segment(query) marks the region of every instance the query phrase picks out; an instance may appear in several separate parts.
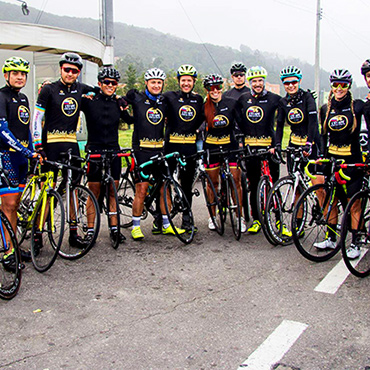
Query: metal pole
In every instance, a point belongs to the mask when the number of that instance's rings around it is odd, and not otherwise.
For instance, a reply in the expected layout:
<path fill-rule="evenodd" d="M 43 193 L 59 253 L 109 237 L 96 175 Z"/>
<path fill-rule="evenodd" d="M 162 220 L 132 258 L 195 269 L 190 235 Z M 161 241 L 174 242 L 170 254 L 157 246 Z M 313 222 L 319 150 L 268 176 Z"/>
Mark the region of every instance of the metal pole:
<path fill-rule="evenodd" d="M 113 9 L 113 0 L 102 0 L 102 31 L 101 40 L 105 43 L 106 47 L 106 55 L 104 59 L 104 64 L 109 64 L 113 65 L 114 59 L 113 43 L 114 37 Z"/>
<path fill-rule="evenodd" d="M 320 22 L 322 17 L 321 0 L 317 0 L 316 26 L 316 33 L 315 54 L 315 87 L 314 87 L 317 93 L 318 97 L 318 107 L 320 106 L 321 102 L 320 80 Z"/>

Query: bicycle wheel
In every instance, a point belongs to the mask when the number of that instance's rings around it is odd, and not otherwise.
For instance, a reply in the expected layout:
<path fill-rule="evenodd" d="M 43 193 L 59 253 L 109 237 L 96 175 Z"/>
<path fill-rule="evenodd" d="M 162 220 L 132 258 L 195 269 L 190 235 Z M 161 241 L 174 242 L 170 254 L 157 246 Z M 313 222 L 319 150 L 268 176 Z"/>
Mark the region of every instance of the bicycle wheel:
<path fill-rule="evenodd" d="M 269 234 L 270 238 L 274 241 L 274 245 L 280 244 L 281 245 L 288 245 L 293 243 L 291 228 L 291 220 L 295 203 L 297 202 L 299 195 L 303 193 L 303 188 L 300 184 L 294 192 L 294 179 L 290 176 L 286 176 L 277 181 L 270 192 L 267 199 L 265 217 L 265 224 L 266 230 Z"/>
<path fill-rule="evenodd" d="M 322 262 L 327 260 L 334 256 L 340 249 L 339 237 L 340 221 L 342 214 L 340 201 L 333 205 L 330 214 L 328 214 L 328 209 L 332 193 L 331 188 L 326 184 L 317 184 L 305 190 L 299 199 L 294 208 L 292 216 L 292 232 L 295 245 L 300 253 L 306 258 L 315 262 Z M 336 240 L 333 248 L 319 248 L 317 247 L 322 241 L 327 240 L 330 232 L 335 235 Z"/>
<path fill-rule="evenodd" d="M 63 238 L 64 232 L 65 216 L 62 198 L 55 190 L 51 189 L 47 191 L 46 198 L 41 201 L 37 207 L 32 224 L 31 243 L 31 254 L 33 265 L 38 272 L 45 272 L 53 265 L 58 254 Z"/>
<path fill-rule="evenodd" d="M 363 278 L 369 276 L 370 272 L 370 255 L 369 251 L 370 245 L 370 190 L 365 190 L 359 192 L 352 197 L 347 206 L 342 220 L 341 229 L 341 247 L 343 259 L 350 272 L 355 276 Z M 355 245 L 360 247 L 361 254 L 359 258 L 353 259 L 349 259 L 347 255 L 347 250 L 351 245 L 354 238 Z M 352 223 L 356 223 L 355 236 L 353 233 Z"/>
<path fill-rule="evenodd" d="M 245 172 L 242 172 L 241 176 L 242 196 L 242 202 L 244 214 L 245 221 L 248 222 L 250 221 L 249 200 L 249 186 L 247 177 Z"/>
<path fill-rule="evenodd" d="M 220 203 L 222 210 L 222 220 L 224 224 L 226 222 L 227 212 L 227 193 L 226 178 L 221 175 L 220 180 L 220 191 L 219 195 Z"/>
<path fill-rule="evenodd" d="M 235 239 L 239 240 L 241 236 L 241 208 L 236 186 L 235 181 L 231 175 L 226 177 L 226 183 L 227 205 L 228 211 L 233 232 Z"/>
<path fill-rule="evenodd" d="M 179 184 L 174 180 L 166 180 L 164 187 L 164 200 L 166 212 L 171 226 L 175 234 L 179 240 L 186 244 L 191 243 L 194 237 L 194 221 L 192 211 L 184 192 Z M 190 224 L 191 226 L 187 232 L 184 233 L 178 232 L 183 229 L 181 228 L 185 217 L 187 220 L 187 224 Z"/>
<path fill-rule="evenodd" d="M 266 238 L 270 244 L 275 245 L 277 244 L 272 238 L 266 228 L 265 220 L 265 216 L 268 196 L 272 187 L 272 186 L 267 175 L 263 175 L 258 184 L 256 193 L 257 199 L 257 212 L 258 218 L 261 223 L 262 230 Z"/>
<path fill-rule="evenodd" d="M 73 260 L 78 259 L 87 254 L 94 244 L 99 233 L 100 225 L 100 213 L 97 201 L 93 193 L 87 187 L 80 185 L 76 185 L 70 189 L 71 199 L 69 202 L 70 210 L 69 221 L 68 218 L 65 227 L 65 234 L 71 231 L 66 229 L 72 226 L 76 227 L 77 238 L 80 243 L 71 243 L 71 233 L 69 239 L 65 238 L 64 239 L 58 254 L 64 259 Z M 65 195 L 63 195 L 64 203 L 66 205 Z M 89 228 L 89 221 L 91 226 Z"/>
<path fill-rule="evenodd" d="M 200 175 L 203 191 L 207 209 L 209 214 L 213 221 L 214 226 L 216 231 L 219 235 L 223 235 L 224 231 L 224 224 L 222 207 L 218 198 L 217 193 L 211 180 L 209 176 L 206 172 L 202 172 Z M 210 191 L 213 201 L 211 201 L 208 193 Z M 208 191 L 207 190 L 207 183 L 208 185 Z"/>
<path fill-rule="evenodd" d="M 1 236 L 0 241 L 0 259 L 1 263 L 0 272 L 0 298 L 7 300 L 9 300 L 15 297 L 20 287 L 22 274 L 20 253 L 19 249 L 14 232 L 11 226 L 9 221 L 2 211 L 0 209 L 0 232 Z M 13 257 L 15 262 L 13 270 L 5 267 L 5 260 L 4 258 L 11 245 L 13 246 L 14 250 Z M 8 235 L 6 238 L 6 234 Z"/>
<path fill-rule="evenodd" d="M 105 185 L 105 196 L 103 206 L 104 211 L 107 216 L 108 225 L 111 243 L 112 247 L 117 250 L 120 242 L 120 207 L 118 199 L 117 190 L 114 181 L 112 177 L 110 177 Z M 116 231 L 112 232 L 115 228 Z"/>
<path fill-rule="evenodd" d="M 133 184 L 130 179 L 126 176 L 121 178 L 119 186 L 117 190 L 118 195 L 118 199 L 120 206 L 120 224 L 122 228 L 127 228 L 132 226 L 132 206 L 134 198 L 135 192 L 135 188 Z"/>

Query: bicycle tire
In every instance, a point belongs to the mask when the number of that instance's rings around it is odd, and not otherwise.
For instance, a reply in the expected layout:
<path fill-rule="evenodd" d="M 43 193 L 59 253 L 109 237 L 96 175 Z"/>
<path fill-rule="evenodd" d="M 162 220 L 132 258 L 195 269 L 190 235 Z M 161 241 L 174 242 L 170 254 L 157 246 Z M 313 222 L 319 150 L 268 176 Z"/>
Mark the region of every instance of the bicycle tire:
<path fill-rule="evenodd" d="M 31 245 L 31 256 L 34 267 L 38 272 L 45 272 L 51 268 L 56 259 L 63 240 L 65 220 L 65 213 L 62 198 L 55 190 L 51 189 L 47 191 L 46 198 L 46 208 L 44 208 L 44 200 L 39 203 L 35 212 L 34 218 L 32 222 Z M 36 232 L 37 232 L 42 241 L 41 248 L 35 244 L 35 238 Z M 42 226 L 42 230 L 40 230 L 40 218 L 44 210 L 47 214 L 44 217 L 44 221 Z"/>
<path fill-rule="evenodd" d="M 244 216 L 246 222 L 249 222 L 250 220 L 250 214 L 249 195 L 249 189 L 248 180 L 247 176 L 245 172 L 242 172 L 241 176 L 242 196 L 242 201 Z"/>
<path fill-rule="evenodd" d="M 224 226 L 223 213 L 222 209 L 217 193 L 211 180 L 209 176 L 206 172 L 202 172 L 199 176 L 201 180 L 203 191 L 203 193 L 209 215 L 212 220 L 215 227 L 215 231 L 220 235 L 224 235 Z M 207 184 L 213 196 L 213 201 L 211 202 L 208 195 L 207 188 Z"/>
<path fill-rule="evenodd" d="M 271 238 L 275 243 L 272 245 L 288 245 L 293 243 L 293 236 L 282 235 L 282 226 L 289 232 L 291 233 L 291 221 L 295 203 L 296 203 L 298 196 L 304 192 L 303 186 L 299 184 L 297 188 L 297 191 L 294 195 L 294 180 L 291 176 L 287 176 L 280 179 L 275 183 L 270 192 L 267 201 L 265 216 L 265 222 L 266 230 Z"/>
<path fill-rule="evenodd" d="M 227 213 L 227 193 L 226 189 L 227 189 L 226 183 L 226 179 L 221 173 L 220 180 L 220 190 L 219 197 L 222 210 L 223 222 L 226 223 Z"/>
<path fill-rule="evenodd" d="M 118 248 L 120 241 L 120 207 L 118 199 L 117 190 L 113 178 L 109 177 L 105 186 L 105 196 L 103 204 L 103 208 L 105 213 L 107 217 L 109 236 L 110 237 L 111 245 L 114 249 Z M 114 201 L 116 205 L 116 212 L 110 212 L 111 207 L 110 200 L 111 202 L 110 194 L 110 190 L 112 187 Z M 113 226 L 116 226 L 117 228 L 118 237 L 112 237 L 112 233 L 111 231 Z M 115 215 L 117 218 L 117 225 L 112 225 L 112 219 L 111 215 Z"/>
<path fill-rule="evenodd" d="M 305 190 L 300 197 L 294 208 L 292 218 L 292 231 L 294 243 L 300 254 L 309 260 L 316 262 L 323 262 L 328 260 L 340 251 L 340 242 L 338 239 L 335 249 L 318 249 L 313 244 L 321 242 L 327 237 L 327 223 L 325 219 L 332 217 L 324 214 L 324 210 L 328 207 L 331 196 L 331 190 L 328 184 L 316 184 Z M 340 211 L 341 205 L 338 200 L 337 206 L 333 206 L 332 212 L 337 207 L 338 209 L 338 226 L 341 215 Z M 302 218 L 297 216 L 301 209 L 302 214 Z M 321 201 L 316 195 L 319 190 Z M 338 227 L 336 233 L 339 236 Z"/>
<path fill-rule="evenodd" d="M 120 206 L 120 224 L 122 228 L 127 228 L 132 226 L 132 206 L 134 198 L 135 192 L 135 188 L 131 180 L 127 176 L 123 176 L 120 181 L 119 186 L 117 190 L 118 195 L 118 199 Z"/>
<path fill-rule="evenodd" d="M 356 276 L 362 278 L 366 277 L 370 275 L 370 255 L 369 251 L 370 245 L 370 198 L 370 190 L 364 190 L 357 193 L 350 199 L 343 216 L 341 228 L 341 246 L 342 256 L 346 266 L 351 273 Z M 359 228 L 357 232 L 356 245 L 360 246 L 361 254 L 359 258 L 350 260 L 347 255 L 347 250 L 352 241 L 352 234 L 351 223 L 354 213 L 354 204 L 356 201 L 360 201 L 360 215 L 358 221 Z"/>
<path fill-rule="evenodd" d="M 164 200 L 165 208 L 167 216 L 176 236 L 179 240 L 185 244 L 189 244 L 193 241 L 195 232 L 194 227 L 194 221 L 192 211 L 188 201 L 183 190 L 179 184 L 174 180 L 166 180 L 164 186 Z M 184 233 L 177 232 L 182 228 L 183 218 L 184 214 L 188 219 L 190 226 L 190 230 Z"/>
<path fill-rule="evenodd" d="M 14 298 L 17 294 L 20 288 L 22 277 L 21 261 L 20 252 L 16 238 L 13 230 L 9 221 L 3 212 L 0 209 L 0 222 L 1 220 L 0 231 L 1 236 L 0 239 L 0 259 L 1 263 L 0 284 L 0 298 L 7 300 Z M 14 249 L 15 267 L 15 271 L 10 271 L 5 269 L 3 265 L 3 259 L 5 254 L 9 248 L 5 240 L 4 227 L 7 232 Z"/>
<path fill-rule="evenodd" d="M 270 244 L 275 245 L 277 244 L 271 237 L 269 233 L 266 228 L 265 222 L 265 216 L 267 201 L 268 196 L 272 186 L 267 175 L 265 175 L 260 178 L 257 188 L 256 196 L 257 198 L 257 216 L 261 224 L 262 230 L 266 238 Z"/>
<path fill-rule="evenodd" d="M 88 232 L 88 223 L 87 218 L 88 214 L 94 214 L 94 224 L 93 228 L 94 232 L 89 241 L 85 243 L 83 247 L 75 247 L 70 245 L 69 241 L 64 238 L 58 254 L 63 258 L 69 260 L 73 260 L 81 258 L 87 254 L 93 246 L 99 233 L 101 220 L 99 207 L 96 198 L 90 189 L 82 185 L 76 185 L 71 188 L 71 194 L 75 192 L 76 196 L 72 199 L 78 199 L 78 204 L 76 221 L 77 227 L 77 235 L 84 241 Z M 68 232 L 67 227 L 71 225 L 71 220 L 66 220 L 65 227 L 65 234 Z M 90 208 L 86 205 L 89 198 L 91 201 Z M 63 197 L 65 201 L 65 195 Z"/>
<path fill-rule="evenodd" d="M 236 185 L 233 178 L 230 174 L 226 179 L 227 206 L 233 233 L 236 240 L 240 240 L 241 236 L 241 207 L 238 194 Z"/>

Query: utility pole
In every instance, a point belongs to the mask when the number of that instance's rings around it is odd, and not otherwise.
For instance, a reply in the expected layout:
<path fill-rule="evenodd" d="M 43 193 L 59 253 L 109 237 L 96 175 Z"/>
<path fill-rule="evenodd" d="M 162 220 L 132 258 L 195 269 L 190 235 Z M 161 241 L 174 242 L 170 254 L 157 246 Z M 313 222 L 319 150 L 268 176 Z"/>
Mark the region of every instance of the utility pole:
<path fill-rule="evenodd" d="M 321 101 L 320 80 L 320 22 L 322 18 L 321 0 L 317 0 L 316 24 L 316 33 L 315 54 L 315 87 L 314 87 L 317 93 L 318 97 L 318 108 L 319 108 Z"/>
<path fill-rule="evenodd" d="M 113 0 L 101 0 L 101 12 L 102 20 L 100 36 L 101 41 L 105 44 L 105 53 L 103 63 L 105 65 L 114 65 L 114 51 L 113 46 L 114 34 L 113 11 Z"/>

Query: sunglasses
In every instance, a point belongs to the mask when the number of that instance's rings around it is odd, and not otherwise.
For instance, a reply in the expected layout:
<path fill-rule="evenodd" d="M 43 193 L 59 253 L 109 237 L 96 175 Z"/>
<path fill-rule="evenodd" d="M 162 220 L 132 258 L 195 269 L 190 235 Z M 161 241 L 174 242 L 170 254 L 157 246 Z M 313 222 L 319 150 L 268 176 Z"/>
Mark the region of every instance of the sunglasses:
<path fill-rule="evenodd" d="M 337 89 L 337 88 L 341 87 L 341 89 L 348 89 L 350 86 L 350 84 L 345 82 L 333 82 L 331 85 L 331 86 L 333 89 Z"/>
<path fill-rule="evenodd" d="M 286 86 L 292 85 L 294 86 L 299 83 L 299 80 L 296 80 L 292 81 L 285 81 L 282 83 Z"/>
<path fill-rule="evenodd" d="M 79 73 L 80 71 L 79 69 L 67 67 L 63 67 L 63 71 L 68 74 L 69 73 L 75 74 L 74 75 Z"/>
<path fill-rule="evenodd" d="M 103 80 L 102 83 L 103 84 L 107 86 L 111 85 L 113 86 L 117 86 L 118 84 L 118 82 L 114 80 L 113 81 L 111 80 Z"/>
<path fill-rule="evenodd" d="M 218 84 L 220 85 L 215 85 L 207 86 L 206 89 L 207 91 L 218 90 L 222 90 L 223 86 L 222 84 Z"/>
<path fill-rule="evenodd" d="M 245 76 L 245 73 L 235 73 L 234 72 L 233 77 L 241 77 Z"/>

